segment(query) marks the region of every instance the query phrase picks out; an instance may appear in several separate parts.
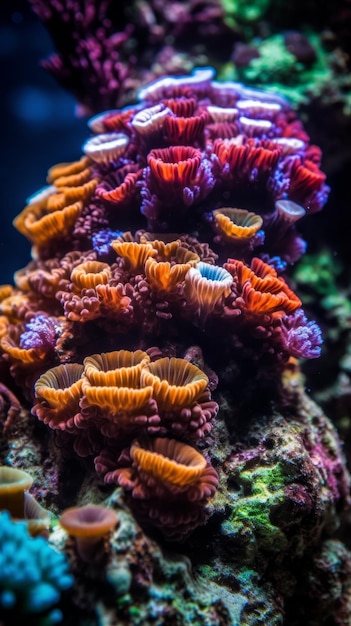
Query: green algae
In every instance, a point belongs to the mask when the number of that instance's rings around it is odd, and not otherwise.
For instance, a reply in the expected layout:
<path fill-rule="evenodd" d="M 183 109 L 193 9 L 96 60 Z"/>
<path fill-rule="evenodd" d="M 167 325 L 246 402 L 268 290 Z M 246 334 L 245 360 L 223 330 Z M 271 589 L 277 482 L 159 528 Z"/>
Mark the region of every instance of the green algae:
<path fill-rule="evenodd" d="M 306 65 L 298 61 L 294 55 L 286 48 L 283 35 L 277 34 L 262 40 L 253 40 L 252 44 L 257 50 L 260 56 L 251 60 L 246 67 L 237 67 L 232 63 L 228 63 L 223 66 L 219 76 L 219 80 L 240 80 L 257 87 L 278 93 L 288 98 L 293 106 L 298 106 L 309 102 L 311 97 L 317 97 L 322 93 L 323 89 L 335 81 L 333 71 L 330 65 L 331 57 L 330 53 L 326 51 L 316 33 L 310 32 L 305 34 L 315 52 L 316 58 L 312 64 Z M 345 99 L 345 107 L 350 104 Z"/>
<path fill-rule="evenodd" d="M 252 470 L 246 469 L 239 474 L 238 481 L 242 486 L 244 492 L 230 504 L 231 513 L 226 521 L 222 525 L 222 532 L 226 535 L 237 535 L 242 538 L 246 537 L 249 553 L 254 545 L 259 544 L 261 549 L 276 552 L 281 550 L 286 546 L 287 542 L 285 535 L 277 526 L 272 523 L 270 518 L 272 509 L 284 501 L 284 487 L 290 480 L 283 465 L 279 462 L 274 465 L 258 467 Z"/>
<path fill-rule="evenodd" d="M 342 270 L 342 266 L 337 260 L 331 251 L 327 249 L 324 249 L 315 254 L 306 254 L 299 263 L 294 273 L 295 280 L 302 285 L 312 290 L 321 296 L 332 296 L 338 294 L 338 288 L 336 283 L 336 279 L 340 274 Z"/>
<path fill-rule="evenodd" d="M 238 23 L 252 23 L 262 18 L 267 11 L 271 3 L 271 0 L 221 0 L 222 5 L 224 12 L 224 20 L 226 24 L 232 28 L 236 27 Z"/>

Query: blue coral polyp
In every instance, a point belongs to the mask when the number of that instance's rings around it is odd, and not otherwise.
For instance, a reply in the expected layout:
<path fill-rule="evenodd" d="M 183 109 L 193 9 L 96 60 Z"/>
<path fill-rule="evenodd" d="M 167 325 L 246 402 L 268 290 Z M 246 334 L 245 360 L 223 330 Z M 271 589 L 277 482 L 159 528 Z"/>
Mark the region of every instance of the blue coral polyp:
<path fill-rule="evenodd" d="M 220 302 L 230 293 L 233 281 L 233 277 L 224 268 L 201 262 L 194 267 L 190 269 L 185 277 L 185 292 L 191 303 L 195 304 L 199 312 L 200 316 L 206 319 L 216 306 Z"/>

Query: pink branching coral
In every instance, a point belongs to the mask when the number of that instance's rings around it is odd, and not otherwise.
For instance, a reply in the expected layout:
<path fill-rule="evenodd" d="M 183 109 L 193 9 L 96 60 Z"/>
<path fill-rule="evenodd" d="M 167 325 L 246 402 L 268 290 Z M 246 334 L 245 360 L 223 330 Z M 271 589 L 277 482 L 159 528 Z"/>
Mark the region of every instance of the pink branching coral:
<path fill-rule="evenodd" d="M 62 86 L 71 92 L 78 102 L 80 115 L 91 114 L 123 105 L 134 96 L 139 85 L 166 73 L 183 73 L 192 67 L 197 56 L 196 46 L 208 44 L 209 39 L 215 42 L 220 39 L 219 51 L 223 51 L 223 43 L 228 56 L 232 45 L 232 33 L 224 22 L 224 8 L 219 0 L 186 0 L 178 3 L 155 0 L 144 2 L 133 0 L 129 3 L 116 3 L 111 0 L 103 0 L 97 3 L 92 0 L 30 0 L 33 9 L 45 25 L 51 36 L 56 50 L 43 64 Z"/>

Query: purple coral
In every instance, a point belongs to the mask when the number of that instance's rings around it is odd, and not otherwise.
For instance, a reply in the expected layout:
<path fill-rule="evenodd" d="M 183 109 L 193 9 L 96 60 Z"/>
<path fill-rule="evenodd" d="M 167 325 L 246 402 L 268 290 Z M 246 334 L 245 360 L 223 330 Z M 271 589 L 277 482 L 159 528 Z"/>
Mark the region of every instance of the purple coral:
<path fill-rule="evenodd" d="M 97 3 L 91 0 L 83 4 L 78 0 L 52 0 L 48 2 L 41 0 L 30 0 L 34 10 L 45 24 L 54 42 L 57 51 L 47 60 L 43 62 L 44 67 L 57 79 L 60 84 L 75 96 L 79 104 L 79 113 L 86 115 L 100 109 L 113 106 L 121 97 L 123 89 L 128 89 L 128 79 L 133 61 L 132 57 L 127 62 L 126 51 L 126 43 L 132 32 L 132 26 L 125 23 L 119 32 L 115 32 L 113 25 L 113 2 L 107 0 Z"/>
<path fill-rule="evenodd" d="M 282 320 L 281 333 L 282 345 L 291 355 L 297 358 L 319 358 L 321 351 L 321 345 L 323 342 L 321 331 L 316 322 L 312 321 L 308 321 L 303 311 L 300 309 L 293 314 L 288 316 Z"/>
<path fill-rule="evenodd" d="M 43 313 L 37 313 L 25 326 L 25 330 L 20 337 L 20 347 L 28 350 L 34 348 L 36 348 L 46 352 L 54 348 L 56 341 L 57 335 L 60 331 L 60 327 L 57 323 L 55 319 L 49 317 Z"/>
<path fill-rule="evenodd" d="M 187 0 L 179 2 L 152 0 L 146 3 L 135 0 L 127 4 L 110 0 L 95 1 L 91 0 L 30 0 L 33 9 L 45 25 L 57 50 L 42 64 L 64 88 L 70 91 L 78 101 L 78 114 L 88 115 L 123 105 L 134 97 L 139 86 L 165 73 L 182 73 L 192 67 L 198 54 L 197 47 L 207 45 L 210 40 L 222 43 L 216 49 L 229 55 L 232 44 L 232 33 L 225 24 L 223 7 L 218 0 Z M 166 40 L 173 45 L 165 45 Z"/>

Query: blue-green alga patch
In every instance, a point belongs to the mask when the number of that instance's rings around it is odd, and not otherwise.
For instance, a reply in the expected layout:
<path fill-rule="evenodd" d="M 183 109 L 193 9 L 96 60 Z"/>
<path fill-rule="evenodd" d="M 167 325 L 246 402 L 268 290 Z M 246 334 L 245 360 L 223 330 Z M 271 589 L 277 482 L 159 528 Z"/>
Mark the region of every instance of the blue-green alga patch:
<path fill-rule="evenodd" d="M 316 54 L 316 60 L 311 64 L 307 66 L 297 60 L 295 56 L 286 48 L 283 35 L 277 34 L 263 40 L 252 40 L 252 45 L 258 50 L 260 57 L 252 59 L 245 67 L 235 67 L 232 62 L 224 65 L 219 75 L 219 80 L 239 80 L 267 90 L 276 92 L 288 98 L 292 105 L 297 106 L 308 102 L 311 96 L 318 96 L 322 91 L 324 86 L 333 82 L 333 72 L 329 64 L 330 55 L 323 47 L 317 34 L 313 33 L 306 33 L 307 37 Z"/>
<path fill-rule="evenodd" d="M 239 536 L 246 543 L 249 552 L 257 546 L 262 549 L 277 552 L 286 546 L 287 540 L 282 530 L 272 523 L 270 518 L 272 509 L 284 501 L 284 487 L 291 481 L 282 464 L 278 462 L 274 465 L 241 470 L 236 478 L 242 489 L 240 493 L 230 494 L 233 498 L 229 505 L 231 511 L 229 517 L 222 525 L 222 532 L 228 536 Z"/>
<path fill-rule="evenodd" d="M 235 29 L 238 23 L 252 23 L 262 18 L 268 9 L 271 3 L 271 0 L 221 0 L 224 12 L 224 20 L 227 25 Z"/>

